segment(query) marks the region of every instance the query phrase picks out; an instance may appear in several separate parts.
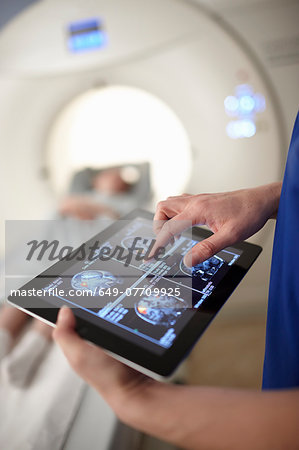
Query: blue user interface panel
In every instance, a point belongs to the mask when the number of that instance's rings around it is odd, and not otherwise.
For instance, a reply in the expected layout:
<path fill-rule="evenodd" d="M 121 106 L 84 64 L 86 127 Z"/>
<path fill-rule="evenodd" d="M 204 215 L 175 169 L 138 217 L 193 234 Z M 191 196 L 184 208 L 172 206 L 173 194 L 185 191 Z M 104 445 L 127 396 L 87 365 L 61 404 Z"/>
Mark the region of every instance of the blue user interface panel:
<path fill-rule="evenodd" d="M 68 37 L 68 48 L 70 52 L 76 53 L 93 50 L 97 50 L 102 48 L 106 46 L 107 42 L 107 35 L 104 29 L 103 22 L 97 18 L 93 18 L 71 23 L 68 27 L 67 31 Z"/>

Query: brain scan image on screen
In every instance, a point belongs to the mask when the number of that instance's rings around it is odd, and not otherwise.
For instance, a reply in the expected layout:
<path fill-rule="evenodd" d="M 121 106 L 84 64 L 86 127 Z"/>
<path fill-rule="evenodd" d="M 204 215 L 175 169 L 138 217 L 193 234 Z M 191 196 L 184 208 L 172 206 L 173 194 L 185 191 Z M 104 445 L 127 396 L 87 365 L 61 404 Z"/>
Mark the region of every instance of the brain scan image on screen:
<path fill-rule="evenodd" d="M 94 295 L 99 295 L 100 290 L 106 289 L 122 282 L 122 280 L 116 277 L 111 273 L 106 271 L 92 270 L 88 270 L 75 274 L 71 281 L 72 288 L 76 290 L 81 290 L 92 291 Z"/>
<path fill-rule="evenodd" d="M 217 273 L 220 268 L 224 263 L 224 260 L 219 257 L 215 255 L 205 261 L 194 266 L 190 268 L 185 265 L 182 258 L 180 265 L 180 268 L 182 272 L 190 276 L 195 277 L 200 277 L 204 281 L 208 281 Z"/>
<path fill-rule="evenodd" d="M 149 248 L 152 243 L 154 238 L 152 237 L 144 237 L 141 239 L 135 244 L 136 250 L 133 251 L 134 254 L 140 254 L 140 256 L 145 256 Z M 135 241 L 136 237 L 127 237 L 122 240 L 121 245 L 128 250 L 130 250 L 134 244 L 134 239 Z"/>
<path fill-rule="evenodd" d="M 187 303 L 183 299 L 172 296 L 164 295 L 150 295 L 152 296 L 142 297 L 135 305 L 135 311 L 138 316 L 142 319 L 154 325 L 162 325 L 168 327 L 173 326 L 187 308 Z"/>

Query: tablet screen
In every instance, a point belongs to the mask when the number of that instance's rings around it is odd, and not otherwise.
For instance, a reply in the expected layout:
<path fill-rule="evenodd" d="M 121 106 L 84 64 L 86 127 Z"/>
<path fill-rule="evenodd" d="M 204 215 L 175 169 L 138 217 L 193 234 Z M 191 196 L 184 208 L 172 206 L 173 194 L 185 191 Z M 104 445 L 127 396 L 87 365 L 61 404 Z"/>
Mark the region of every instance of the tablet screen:
<path fill-rule="evenodd" d="M 202 308 L 209 297 L 226 274 L 242 254 L 242 249 L 227 248 L 206 261 L 190 269 L 183 264 L 183 256 L 202 239 L 198 234 L 180 236 L 173 244 L 166 247 L 163 256 L 148 262 L 143 261 L 145 256 L 154 242 L 153 221 L 142 217 L 136 217 L 130 220 L 118 221 L 123 224 L 111 235 L 100 242 L 95 239 L 86 247 L 79 248 L 69 264 L 66 270 L 43 285 L 44 296 L 70 306 L 88 312 L 91 321 L 108 330 L 155 353 L 160 355 L 172 346 L 180 333 L 187 325 L 196 312 Z"/>

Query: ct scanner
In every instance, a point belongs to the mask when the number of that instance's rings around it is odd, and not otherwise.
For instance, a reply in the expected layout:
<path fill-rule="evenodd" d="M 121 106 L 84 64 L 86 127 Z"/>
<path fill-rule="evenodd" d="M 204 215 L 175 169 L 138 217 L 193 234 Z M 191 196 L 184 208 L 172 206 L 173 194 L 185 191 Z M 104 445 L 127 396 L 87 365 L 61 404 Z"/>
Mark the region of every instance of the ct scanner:
<path fill-rule="evenodd" d="M 270 80 L 245 42 L 227 26 L 198 2 L 190 0 L 84 0 L 44 0 L 32 3 L 0 29 L 0 109 L 1 187 L 2 193 L 1 230 L 5 219 L 48 219 L 59 198 L 65 192 L 72 173 L 81 167 L 143 161 L 150 161 L 155 201 L 170 194 L 225 191 L 267 183 L 281 178 L 287 145 L 279 104 Z M 251 239 L 264 247 L 263 255 L 234 297 L 232 311 L 265 305 L 273 229 L 269 224 L 266 229 Z M 70 42 L 74 30 L 89 31 L 88 26 L 97 28 L 101 40 L 86 50 L 87 41 Z M 80 130 L 80 117 L 86 125 Z M 72 152 L 85 157 L 75 159 Z"/>
<path fill-rule="evenodd" d="M 97 155 L 99 164 L 107 165 L 111 161 L 151 160 L 155 200 L 186 191 L 193 193 L 222 191 L 258 185 L 276 180 L 281 177 L 286 145 L 279 109 L 271 84 L 245 45 L 203 8 L 193 2 L 181 0 L 145 1 L 129 0 L 125 2 L 105 1 L 43 0 L 32 4 L 7 24 L 0 33 L 0 89 L 1 94 L 0 115 L 1 126 L 0 145 L 4 160 L 1 176 L 2 192 L 11 191 L 3 198 L 2 219 L 30 219 L 48 217 L 60 192 L 65 186 L 55 179 L 56 172 L 62 173 L 62 179 L 68 180 L 70 168 L 74 169 L 65 130 L 73 134 L 69 140 L 77 144 L 77 153 L 86 154 L 91 144 L 95 143 L 89 154 Z M 148 120 L 146 106 L 142 111 L 137 107 L 130 112 L 130 93 L 125 93 L 115 107 L 97 110 L 88 118 L 94 121 L 97 113 L 100 120 L 80 137 L 70 122 L 78 119 L 67 111 L 72 103 L 80 103 L 80 97 L 98 95 L 104 87 L 122 86 L 143 96 L 151 95 L 151 103 L 160 103 L 172 113 L 172 123 L 180 123 L 181 129 L 175 140 L 169 139 L 172 130 L 162 143 L 163 121 L 152 128 Z M 71 52 L 68 47 L 69 31 L 73 26 L 93 17 L 98 19 L 105 34 L 105 44 L 96 51 Z M 266 297 L 264 275 L 259 268 L 243 293 L 249 300 Z M 242 122 L 249 116 L 249 137 L 229 136 L 226 131 L 230 122 Z M 225 111 L 224 100 L 245 96 L 245 109 L 234 110 L 232 105 Z M 257 95 L 263 99 L 265 105 L 256 112 Z M 267 247 L 267 234 L 261 232 L 260 243 Z M 121 149 L 114 139 L 120 132 L 123 145 Z M 126 130 L 118 131 L 122 119 L 126 118 Z M 144 116 L 143 132 L 134 137 L 141 125 Z M 159 110 L 156 104 L 151 118 L 156 117 Z M 101 142 L 104 133 L 108 150 Z M 269 238 L 268 258 L 265 264 L 268 265 L 271 242 Z M 245 94 L 237 93 L 245 87 Z M 86 164 L 95 164 L 87 159 Z"/>

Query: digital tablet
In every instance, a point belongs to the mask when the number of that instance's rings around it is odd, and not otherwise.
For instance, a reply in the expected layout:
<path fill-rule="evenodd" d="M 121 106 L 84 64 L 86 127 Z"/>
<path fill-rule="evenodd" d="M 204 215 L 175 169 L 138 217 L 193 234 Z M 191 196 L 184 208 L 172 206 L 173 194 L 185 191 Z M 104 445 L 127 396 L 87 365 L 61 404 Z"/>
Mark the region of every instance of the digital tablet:
<path fill-rule="evenodd" d="M 100 346 L 117 358 L 129 365 L 151 376 L 169 377 L 189 353 L 196 342 L 239 283 L 261 252 L 261 247 L 246 242 L 242 242 L 223 250 L 204 262 L 190 269 L 184 265 L 183 257 L 193 246 L 210 235 L 209 231 L 196 227 L 180 236 L 153 260 L 144 260 L 154 242 L 153 223 L 153 214 L 142 210 L 135 210 L 121 220 L 117 221 L 72 252 L 28 283 L 11 293 L 8 298 L 9 302 L 33 316 L 42 319 L 54 327 L 59 309 L 65 304 L 72 308 L 76 318 L 76 329 L 82 337 Z"/>

